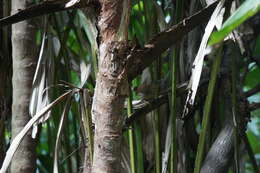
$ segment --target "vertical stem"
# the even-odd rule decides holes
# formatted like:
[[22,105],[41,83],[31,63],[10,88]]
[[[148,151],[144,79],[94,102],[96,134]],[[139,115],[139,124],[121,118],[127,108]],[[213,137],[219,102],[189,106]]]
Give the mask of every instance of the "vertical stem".
[[156,111],[154,113],[154,120],[155,128],[154,126],[155,130],[154,128],[155,133],[154,131],[155,145],[155,155],[156,167],[156,171],[154,172],[159,173],[161,172],[161,154],[160,147],[161,149],[160,144],[160,133],[158,125],[159,127],[159,113],[160,112]]
[[196,158],[195,162],[195,166],[194,173],[200,173],[201,166],[203,159],[205,146],[206,134],[207,134],[210,122],[210,117],[211,105],[213,98],[214,91],[216,82],[216,78],[218,73],[222,57],[222,44],[218,49],[216,54],[216,58],[213,64],[211,75],[209,83],[208,90],[203,113],[202,128],[201,133],[200,131],[199,141]]
[[[130,126],[128,132],[129,141],[130,153],[130,159],[131,173],[135,173],[136,172],[135,161],[134,145],[134,138],[133,133],[132,126]],[[132,104],[132,95],[130,87],[131,88],[129,85],[129,96],[127,101],[128,101],[127,111],[128,117],[130,117],[133,111]]]
[[137,155],[136,153],[137,159],[137,172],[140,173],[144,173],[144,163],[142,143],[142,132],[139,124],[135,123],[137,124],[134,124],[135,133],[136,143],[136,149]]
[[177,95],[177,91],[176,93],[177,87],[177,78],[178,74],[177,69],[177,52],[176,49],[173,53],[172,68],[172,84],[171,101],[171,105],[170,110],[171,108],[172,124],[172,137],[171,150],[170,173],[177,173],[177,146],[176,123],[177,113],[176,109]]
[[[238,173],[240,172],[239,165],[239,140],[238,136],[239,136],[238,132],[237,109],[237,103],[236,84],[237,86],[236,77],[237,76],[236,73],[237,73],[236,66],[236,56],[233,52],[231,59],[232,63],[231,64],[232,75],[231,80],[232,84],[232,91],[231,95],[232,103],[232,113],[234,128],[234,149],[235,167],[235,172]],[[235,51],[234,48],[233,51]]]
[[87,90],[83,90],[83,94],[82,92],[81,96],[83,100],[82,105],[83,103],[82,108],[85,109],[81,111],[83,111],[83,119],[85,131],[88,139],[88,149],[90,162],[92,165],[93,157],[93,144],[94,146],[93,137],[92,127],[91,116],[90,109],[88,101],[89,98],[87,97],[88,95]]
[[[77,127],[78,121],[76,117],[74,117],[72,118],[73,122],[73,133],[75,140],[75,145],[78,146],[80,145],[77,131]],[[79,168],[80,166],[80,153],[78,152],[76,152],[76,168]],[[72,112],[77,112],[77,111],[74,106],[74,104],[72,101],[71,106]]]
[[92,49],[92,57],[93,61],[94,71],[95,77],[97,75],[98,71],[98,58],[97,60],[98,56],[97,58],[98,53],[96,52],[99,50],[95,50],[93,47]]
[[[171,173],[177,173],[177,134],[176,129],[177,109],[177,97],[176,93],[177,87],[177,82],[179,74],[179,68],[178,70],[179,60],[179,52],[180,54],[179,47],[181,47],[177,45],[174,49],[173,51],[172,68],[172,73],[171,82],[172,87],[171,98],[171,107],[170,107],[172,119],[172,138],[171,153],[170,172]],[[175,15],[175,19],[176,17],[175,23],[177,23],[181,20],[182,16],[183,0],[177,0],[176,4]]]
[[[158,110],[155,110],[153,115],[154,117],[154,130],[155,148],[155,153],[156,169],[155,173],[160,173],[162,169],[161,170],[162,164],[161,153],[160,136],[160,108],[156,109]],[[160,80],[161,74],[161,59],[160,56],[157,60],[156,65],[156,80]],[[160,96],[159,95],[160,89],[160,87],[157,87],[155,93],[156,91],[156,97]]]
[[[67,141],[65,142],[64,143],[64,153],[65,157],[69,156],[72,150],[71,149],[71,143],[68,141],[70,141],[69,138],[70,131],[69,133],[69,128],[64,128],[64,134],[63,132],[64,141]],[[68,157],[65,162],[64,167],[67,169],[64,171],[71,173],[69,172],[73,172],[72,169],[72,162],[71,157]],[[65,123],[69,123],[69,120],[68,115],[65,115]]]

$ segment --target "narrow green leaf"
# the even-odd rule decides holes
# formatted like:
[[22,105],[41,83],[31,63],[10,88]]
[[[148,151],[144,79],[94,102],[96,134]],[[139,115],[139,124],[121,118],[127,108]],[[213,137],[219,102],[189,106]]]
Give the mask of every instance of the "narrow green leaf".
[[231,15],[223,25],[221,29],[217,32],[214,32],[211,36],[209,43],[209,45],[212,45],[217,43],[224,39],[225,37],[237,27],[252,16],[257,13],[260,9],[260,0],[247,0]]
[[[129,145],[130,155],[130,159],[131,173],[136,173],[135,155],[134,140],[134,133],[132,127],[133,126],[131,126],[128,131]],[[127,113],[128,117],[130,117],[133,111],[132,98],[131,85],[129,88],[129,96],[127,100]]]

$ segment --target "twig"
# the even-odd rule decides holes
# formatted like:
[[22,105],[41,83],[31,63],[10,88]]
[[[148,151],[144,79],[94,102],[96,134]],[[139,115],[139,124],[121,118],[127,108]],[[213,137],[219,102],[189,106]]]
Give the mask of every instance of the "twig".
[[254,111],[260,108],[260,102],[258,103],[252,103],[249,105],[249,109],[250,111]]
[[61,164],[62,164],[70,157],[74,154],[79,150],[84,147],[84,148],[87,146],[81,145],[79,146],[66,156],[65,157],[60,163]]
[[[127,127],[129,126],[139,118],[154,110],[158,108],[162,105],[168,102],[168,95],[169,89],[168,91],[161,95],[157,98],[154,99],[150,101],[147,101],[147,104],[143,107],[134,112],[130,117],[126,119],[125,123],[125,127]],[[177,88],[177,96],[179,96],[185,93],[186,91],[187,83],[180,85]]]
[[44,1],[36,5],[32,5],[31,7],[21,10],[14,14],[10,16],[0,19],[0,27],[13,24],[21,21],[33,18],[39,16],[55,12],[57,12],[72,9],[82,8],[87,6],[97,8],[98,5],[96,0],[91,0],[84,2],[84,0],[80,0],[80,1],[75,3],[72,5],[67,5],[68,3],[68,1],[60,0],[56,0],[54,1]]
[[245,96],[248,97],[249,97],[259,92],[260,92],[260,84],[257,85],[257,86],[250,90],[246,92],[245,91]]

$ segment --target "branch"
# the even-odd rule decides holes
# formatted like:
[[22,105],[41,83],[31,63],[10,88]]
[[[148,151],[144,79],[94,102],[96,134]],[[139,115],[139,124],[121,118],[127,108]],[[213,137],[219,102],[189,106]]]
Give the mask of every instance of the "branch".
[[260,108],[260,102],[258,103],[253,103],[249,105],[249,109],[250,111],[254,111]]
[[[171,89],[168,89],[161,95],[159,97],[149,101],[142,107],[136,110],[130,117],[126,119],[125,124],[125,128],[129,127],[134,122],[141,117],[158,108],[162,105],[168,102],[168,95],[170,91],[171,93]],[[186,82],[183,83],[177,86],[177,96],[181,96],[186,93],[188,84],[187,80]],[[208,84],[209,79],[208,79],[206,75],[206,78],[202,79],[199,85],[199,88],[204,85]],[[191,109],[193,110],[195,107]]]
[[245,91],[245,96],[248,97],[249,97],[259,92],[260,92],[260,84],[257,85],[257,86],[250,90],[246,92]]
[[[158,108],[162,105],[168,102],[168,94],[169,90],[164,93],[164,94],[159,96],[159,97],[154,99],[150,101],[147,101],[147,104],[143,107],[134,112],[130,117],[126,119],[125,123],[125,127],[128,127],[134,122],[141,117],[154,110]],[[188,83],[183,83],[177,87],[177,96],[179,96],[185,93],[186,92],[187,84]]]
[[173,26],[169,29],[160,33],[147,43],[144,47],[145,48],[134,48],[130,53],[128,56],[128,62],[127,66],[128,72],[128,77],[131,81],[133,79],[139,74],[148,66],[159,56],[170,47],[178,42],[187,34],[197,26],[207,21],[211,16],[211,15],[217,4],[217,1],[216,1],[204,9],[189,17],[184,19],[182,22]]
[[97,1],[93,0],[89,0],[85,2],[85,0],[81,0],[77,2],[77,1],[74,3],[69,3],[76,0],[67,1],[61,0],[55,0],[53,1],[45,1],[40,3],[36,5],[32,5],[32,6],[23,10],[21,10],[14,14],[10,16],[0,19],[0,27],[13,24],[21,21],[33,18],[39,16],[55,12],[63,11],[65,10],[81,8],[86,7],[91,7],[98,8],[98,6]]
[[130,117],[126,119],[125,124],[125,128],[129,127],[131,124],[141,117],[154,110],[158,108],[162,105],[166,103],[167,103],[168,99],[168,95],[167,93],[163,95],[161,95],[157,98],[150,101],[147,101],[147,104],[143,107],[134,112]]

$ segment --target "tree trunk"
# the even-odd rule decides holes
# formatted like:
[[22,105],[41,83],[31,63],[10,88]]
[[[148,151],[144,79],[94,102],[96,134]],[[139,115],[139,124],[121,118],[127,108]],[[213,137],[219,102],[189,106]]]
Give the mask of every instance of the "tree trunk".
[[[122,112],[123,112],[125,98],[128,92],[128,85],[125,67],[126,55],[126,43],[122,36],[121,28],[120,24],[123,19],[124,4],[125,0],[104,0],[99,2],[101,3],[101,8],[99,24],[101,42],[99,46],[99,51],[100,55],[98,60],[99,62],[99,70],[97,78],[92,109],[92,114],[95,120],[94,154],[92,172],[95,173],[118,173],[122,172],[120,163],[121,143],[123,120]],[[123,23],[124,27],[126,27],[127,23]]]
[[[30,119],[29,112],[29,104],[32,87],[32,81],[34,73],[36,62],[36,51],[35,33],[36,29],[31,20],[29,21],[24,21],[13,25],[12,30],[12,42],[13,70],[13,76],[12,80],[13,86],[13,93],[12,116],[12,139],[16,136]],[[11,166],[11,173],[34,173],[36,169],[35,140],[31,138],[30,132],[23,140],[18,149],[12,161]],[[29,6],[33,1],[31,0],[12,0],[12,13],[16,13],[19,9],[23,9]]]

